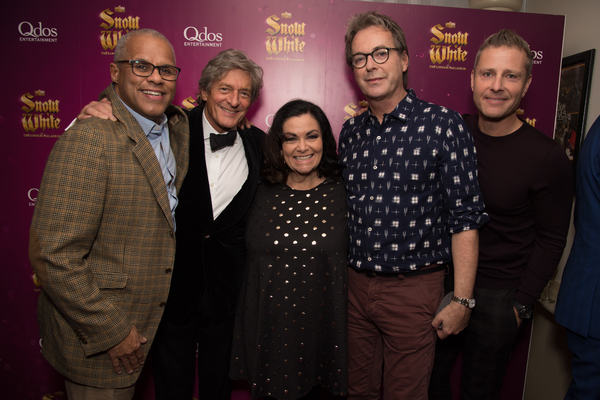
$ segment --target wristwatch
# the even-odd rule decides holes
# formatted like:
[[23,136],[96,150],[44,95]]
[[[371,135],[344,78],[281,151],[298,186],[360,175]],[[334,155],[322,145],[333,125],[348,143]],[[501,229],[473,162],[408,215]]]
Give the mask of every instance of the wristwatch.
[[515,299],[513,299],[512,302],[513,307],[514,307],[518,314],[519,318],[523,319],[523,320],[532,318],[533,313],[533,309],[526,307],[521,304]]
[[453,296],[452,299],[452,301],[457,302],[457,303],[469,308],[472,309],[475,307],[476,302],[474,298],[469,299],[465,298],[457,297],[458,296]]

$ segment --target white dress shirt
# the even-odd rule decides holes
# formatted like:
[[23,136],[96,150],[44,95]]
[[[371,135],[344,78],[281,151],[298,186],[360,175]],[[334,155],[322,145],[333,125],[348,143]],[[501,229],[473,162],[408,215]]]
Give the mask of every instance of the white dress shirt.
[[213,211],[213,219],[216,219],[240,190],[248,177],[248,165],[245,154],[244,145],[238,132],[233,146],[229,146],[213,152],[211,149],[209,137],[211,133],[219,134],[211,125],[206,118],[206,109],[203,112],[203,127],[205,146],[205,157]]

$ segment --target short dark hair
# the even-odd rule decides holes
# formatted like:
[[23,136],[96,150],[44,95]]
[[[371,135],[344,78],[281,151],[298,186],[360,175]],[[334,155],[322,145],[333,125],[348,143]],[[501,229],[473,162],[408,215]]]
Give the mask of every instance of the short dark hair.
[[[352,43],[355,36],[359,31],[373,26],[377,26],[391,33],[394,42],[394,46],[398,49],[400,55],[406,54],[407,60],[409,57],[405,34],[401,28],[391,17],[379,13],[375,11],[370,11],[354,15],[348,20],[347,27],[347,31],[345,37],[345,54],[347,63],[349,67],[353,68],[352,61]],[[408,68],[403,74],[403,81],[405,90],[407,86],[407,78]]]
[[525,79],[532,75],[533,55],[527,42],[513,30],[503,29],[487,38],[480,47],[475,57],[474,70],[476,70],[481,54],[484,50],[490,47],[494,47],[496,48],[505,46],[509,48],[516,48],[524,51],[527,57],[525,64],[526,74]]
[[263,69],[258,65],[247,57],[245,53],[239,50],[229,49],[221,52],[207,63],[201,74],[199,82],[199,94],[196,102],[202,107],[205,103],[201,95],[202,91],[210,92],[213,84],[232,70],[238,69],[244,71],[249,75],[251,82],[251,104],[258,98],[260,90],[263,86]]
[[318,123],[322,134],[323,150],[323,155],[317,169],[318,176],[323,177],[337,179],[341,174],[342,168],[338,161],[338,155],[336,149],[336,143],[330,123],[322,109],[318,106],[308,101],[299,99],[295,99],[282,106],[276,113],[273,120],[271,128],[265,138],[264,145],[264,161],[262,171],[263,177],[269,184],[286,184],[290,169],[284,161],[282,154],[282,146],[284,138],[283,125],[288,119],[308,114],[312,116]]

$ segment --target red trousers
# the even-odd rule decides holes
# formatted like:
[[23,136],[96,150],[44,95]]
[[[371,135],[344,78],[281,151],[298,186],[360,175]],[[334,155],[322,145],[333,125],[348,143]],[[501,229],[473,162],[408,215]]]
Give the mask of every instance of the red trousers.
[[444,271],[409,277],[369,277],[349,268],[348,277],[348,354],[349,364],[348,379],[349,385],[348,400],[378,400],[383,392],[383,400],[426,400],[434,358],[435,346],[437,335],[431,324],[443,296]]

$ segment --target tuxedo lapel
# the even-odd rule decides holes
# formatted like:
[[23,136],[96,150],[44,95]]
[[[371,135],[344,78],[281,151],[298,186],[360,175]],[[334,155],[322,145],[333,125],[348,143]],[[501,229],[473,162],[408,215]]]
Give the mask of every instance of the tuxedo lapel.
[[212,204],[205,158],[205,150],[204,137],[202,123],[202,107],[197,107],[189,112],[190,135],[189,162],[188,172],[182,186],[180,194],[186,200],[182,202],[185,209],[186,216],[191,218],[200,229],[205,230],[207,226],[213,223]]
[[214,230],[225,229],[243,218],[251,205],[258,183],[258,178],[260,174],[260,149],[256,147],[256,142],[250,136],[252,135],[251,131],[240,129],[238,132],[243,142],[246,159],[248,166],[248,177],[242,186],[240,190],[234,197],[230,203],[220,215],[215,222]]

